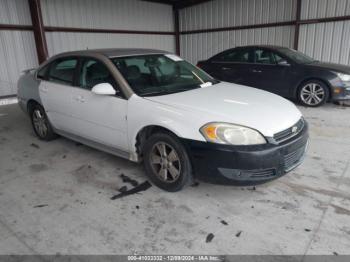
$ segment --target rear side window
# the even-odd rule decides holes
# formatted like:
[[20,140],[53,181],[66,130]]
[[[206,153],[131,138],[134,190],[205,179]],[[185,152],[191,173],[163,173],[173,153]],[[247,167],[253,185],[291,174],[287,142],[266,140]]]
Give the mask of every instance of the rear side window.
[[40,79],[46,80],[47,72],[49,67],[47,64],[46,66],[40,69],[37,74],[37,78]]
[[275,57],[273,53],[271,51],[262,49],[256,49],[254,53],[255,55],[255,63],[260,64],[268,64],[272,65],[276,64]]
[[248,49],[235,49],[224,53],[224,54],[219,55],[217,59],[215,59],[215,61],[224,62],[243,63],[249,63],[250,61],[250,50]]
[[48,80],[52,82],[55,82],[61,84],[69,85],[73,85],[74,77],[77,64],[77,59],[75,58],[69,58],[67,59],[59,59],[55,61],[51,64],[48,76]]

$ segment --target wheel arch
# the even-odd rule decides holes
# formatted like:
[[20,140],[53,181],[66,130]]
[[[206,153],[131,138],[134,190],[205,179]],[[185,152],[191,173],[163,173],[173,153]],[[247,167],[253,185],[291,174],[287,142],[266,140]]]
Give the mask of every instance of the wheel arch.
[[33,109],[35,105],[38,105],[42,107],[41,102],[40,104],[37,100],[33,99],[29,99],[27,102],[27,104],[26,109],[27,107],[27,112],[30,114]]
[[134,135],[132,144],[134,148],[133,149],[133,153],[134,151],[137,157],[139,161],[140,160],[141,160],[143,156],[142,155],[143,147],[145,142],[152,134],[159,133],[167,133],[179,138],[180,136],[177,132],[171,129],[170,128],[155,124],[151,124],[143,127],[139,129],[135,136]]

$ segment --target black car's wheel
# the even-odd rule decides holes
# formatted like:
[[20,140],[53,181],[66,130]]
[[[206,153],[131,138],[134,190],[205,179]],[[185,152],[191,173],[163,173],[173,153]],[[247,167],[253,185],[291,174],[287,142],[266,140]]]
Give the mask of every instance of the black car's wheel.
[[41,107],[38,103],[31,108],[30,112],[32,125],[35,133],[41,140],[49,141],[55,139],[57,136],[53,130],[53,129],[42,106]]
[[316,80],[309,80],[311,81],[304,82],[300,87],[298,93],[298,98],[301,104],[305,106],[312,107],[317,107],[322,105],[327,102],[327,101],[329,97],[329,90],[327,86],[323,82]]
[[147,174],[154,184],[163,189],[170,192],[175,192],[180,190],[192,181],[192,170],[190,161],[187,153],[184,147],[175,135],[164,133],[155,133],[145,143],[143,151],[144,159],[144,166]]

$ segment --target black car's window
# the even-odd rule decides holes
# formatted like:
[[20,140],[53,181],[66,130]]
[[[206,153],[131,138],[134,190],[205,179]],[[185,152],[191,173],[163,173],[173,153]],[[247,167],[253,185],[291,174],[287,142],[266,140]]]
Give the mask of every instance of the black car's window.
[[274,53],[268,50],[262,49],[257,49],[254,51],[255,63],[260,64],[269,64],[271,65],[276,64]]
[[293,49],[285,48],[282,48],[278,49],[278,51],[285,56],[297,63],[304,64],[309,64],[315,62],[316,60],[300,52]]
[[62,84],[71,85],[73,85],[75,71],[77,64],[77,59],[75,58],[70,58],[66,59],[59,59],[53,62],[50,67],[48,78],[48,80],[54,82]]
[[273,53],[273,56],[276,63],[277,64],[283,61],[285,61],[287,60],[283,58],[279,55],[277,53]]
[[248,49],[235,49],[224,53],[223,54],[218,56],[215,60],[221,62],[227,62],[242,63],[246,63],[250,62],[249,53],[250,55],[250,50]]
[[103,83],[107,83],[111,84],[116,91],[118,96],[122,96],[120,91],[117,87],[117,85],[114,79],[114,78],[106,66],[101,62],[95,59],[94,59],[86,58],[88,59],[83,59],[80,72],[78,83],[79,86],[90,91],[95,85]]

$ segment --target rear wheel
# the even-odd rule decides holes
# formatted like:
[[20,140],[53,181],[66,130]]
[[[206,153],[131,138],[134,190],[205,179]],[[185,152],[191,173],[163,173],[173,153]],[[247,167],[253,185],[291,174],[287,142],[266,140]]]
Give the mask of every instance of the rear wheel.
[[299,89],[298,96],[299,100],[304,106],[313,107],[317,107],[322,105],[327,102],[327,101],[329,97],[329,90],[327,86],[323,82],[316,80],[311,80],[302,84],[300,88]]
[[181,189],[192,181],[192,172],[190,160],[184,147],[176,136],[165,133],[156,133],[147,140],[144,146],[144,166],[147,174],[154,184],[167,191],[173,192],[181,190]]
[[35,133],[39,138],[39,139],[49,141],[55,139],[57,136],[53,130],[53,129],[42,106],[39,105],[39,104],[35,104],[30,110],[31,118],[32,125]]

